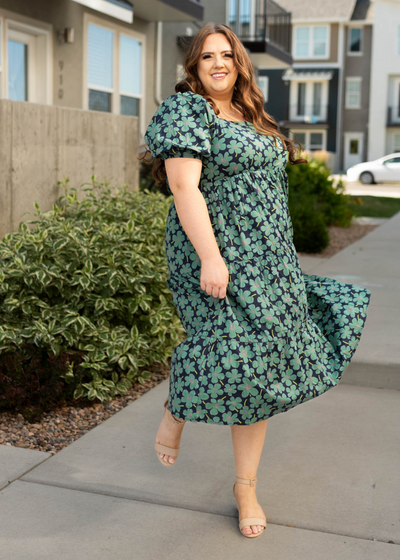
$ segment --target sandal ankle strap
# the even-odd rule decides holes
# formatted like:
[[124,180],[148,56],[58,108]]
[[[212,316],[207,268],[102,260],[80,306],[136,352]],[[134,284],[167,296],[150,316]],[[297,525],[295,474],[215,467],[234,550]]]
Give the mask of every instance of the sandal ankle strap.
[[169,397],[168,396],[164,404],[164,408],[170,413],[170,416],[172,420],[175,424],[184,424],[186,421],[182,419],[177,418],[171,413],[167,407],[169,399]]
[[240,483],[247,484],[248,484],[251,486],[256,486],[256,482],[258,481],[258,477],[256,477],[249,479],[241,478],[237,476],[236,477],[236,481]]

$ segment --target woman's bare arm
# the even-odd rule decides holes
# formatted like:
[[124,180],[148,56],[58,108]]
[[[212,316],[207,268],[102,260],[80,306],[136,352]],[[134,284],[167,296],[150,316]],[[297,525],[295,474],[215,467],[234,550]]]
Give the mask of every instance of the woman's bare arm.
[[205,199],[198,187],[202,168],[202,161],[194,158],[170,158],[165,160],[166,171],[170,188],[174,196],[175,207],[182,227],[193,245],[201,261],[201,268],[200,287],[209,295],[222,298],[226,296],[226,288],[229,281],[229,272],[219,250],[212,227]]

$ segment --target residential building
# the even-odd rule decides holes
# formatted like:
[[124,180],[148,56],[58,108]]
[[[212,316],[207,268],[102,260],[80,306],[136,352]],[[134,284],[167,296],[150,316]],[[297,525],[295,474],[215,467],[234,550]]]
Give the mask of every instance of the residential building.
[[117,115],[130,115],[138,117],[143,134],[154,108],[153,99],[157,74],[161,69],[157,67],[157,26],[159,22],[174,21],[203,20],[204,8],[202,2],[186,0],[139,0],[134,4],[127,0],[0,0],[0,98],[82,109],[89,109],[107,112]]
[[370,135],[368,146],[368,160],[373,160],[387,154],[400,151],[400,0],[374,0],[373,27],[373,45],[371,63],[371,80],[369,112],[368,116]]
[[[265,68],[263,72],[275,85],[274,96],[266,109],[273,114],[289,136],[298,140],[309,150],[326,150],[329,154],[329,164],[333,172],[339,172],[343,166],[342,148],[344,137],[343,107],[345,98],[355,108],[356,94],[350,95],[352,91],[359,92],[361,74],[357,71],[355,81],[351,69],[346,76],[346,62],[350,39],[354,44],[356,35],[350,29],[350,23],[357,0],[339,0],[332,2],[325,0],[281,0],[281,5],[292,12],[292,48],[293,64],[290,69],[274,68]],[[357,63],[361,66],[368,58],[368,53],[357,53]],[[358,123],[365,125],[367,120],[364,114],[364,119],[351,124],[349,130],[358,132]],[[364,88],[369,79],[364,79],[362,83]],[[364,94],[362,101],[365,108],[366,98]]]
[[280,0],[280,5],[292,13],[292,48],[293,64],[289,69],[282,66],[270,65],[260,69],[260,74],[270,82],[270,93],[266,108],[290,136],[299,140],[311,151],[322,149],[329,152],[329,164],[333,173],[342,173],[354,164],[374,159],[400,150],[400,0],[308,0]]
[[100,179],[111,177],[119,185],[125,184],[137,189],[139,174],[138,149],[149,121],[161,99],[159,92],[161,49],[159,32],[163,21],[202,21],[205,7],[199,0],[136,0],[134,4],[127,0],[0,0],[0,235],[15,230],[26,212],[32,212],[33,200],[37,201],[43,210],[48,210],[63,191],[56,184],[68,176],[72,185],[78,188],[94,174]]

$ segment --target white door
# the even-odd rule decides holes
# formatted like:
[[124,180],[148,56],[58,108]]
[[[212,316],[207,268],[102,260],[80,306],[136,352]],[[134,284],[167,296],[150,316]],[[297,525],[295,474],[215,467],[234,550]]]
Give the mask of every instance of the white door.
[[36,56],[35,49],[35,36],[12,29],[8,29],[7,38],[7,98],[16,101],[25,101],[36,102],[36,86],[35,63]]
[[363,159],[363,133],[345,133],[344,152],[344,167],[345,171],[354,165],[362,163]]

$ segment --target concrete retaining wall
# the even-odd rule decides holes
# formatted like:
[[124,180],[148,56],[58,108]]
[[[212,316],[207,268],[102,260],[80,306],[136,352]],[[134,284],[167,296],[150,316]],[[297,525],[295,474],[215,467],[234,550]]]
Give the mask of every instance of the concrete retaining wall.
[[127,183],[131,189],[137,189],[139,180],[138,139],[138,118],[98,112],[6,100],[0,100],[0,236],[17,229],[20,222],[32,219],[32,215],[22,215],[26,212],[35,213],[34,202],[35,200],[43,211],[50,209],[58,197],[64,193],[63,187],[57,187],[57,182],[69,178],[69,185],[79,189],[82,184],[89,182],[93,173],[99,181],[110,179],[112,186],[121,186]]

